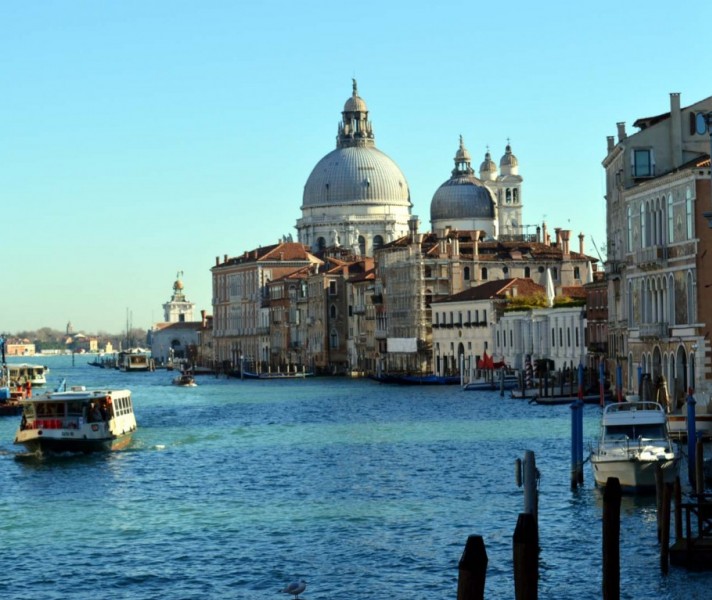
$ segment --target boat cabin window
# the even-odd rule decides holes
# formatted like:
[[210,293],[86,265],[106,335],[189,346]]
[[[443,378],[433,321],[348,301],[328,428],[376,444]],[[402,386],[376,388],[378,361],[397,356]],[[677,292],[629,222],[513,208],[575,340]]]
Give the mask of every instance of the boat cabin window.
[[58,402],[42,402],[36,404],[37,415],[39,418],[48,417],[64,417],[64,403]]
[[68,416],[82,416],[83,412],[83,403],[80,401],[73,401],[67,403],[67,412]]
[[641,424],[639,425],[610,425],[606,427],[605,435],[608,440],[618,440],[623,441],[627,439],[631,440],[644,439],[665,439],[665,432],[663,424]]

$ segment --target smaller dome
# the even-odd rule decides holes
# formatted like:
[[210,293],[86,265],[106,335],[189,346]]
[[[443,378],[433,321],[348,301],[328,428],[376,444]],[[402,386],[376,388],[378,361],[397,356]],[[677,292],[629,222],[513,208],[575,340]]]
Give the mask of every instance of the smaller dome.
[[491,155],[489,151],[487,151],[484,160],[481,164],[479,169],[481,173],[485,172],[486,173],[492,173],[492,172],[496,173],[497,169],[496,165],[492,159],[491,160]]
[[174,290],[183,290],[184,286],[184,285],[181,280],[176,280],[173,287],[174,287]]
[[352,96],[346,102],[344,106],[344,112],[368,112],[367,106],[365,102],[358,94],[357,87],[357,83],[355,79],[353,79],[353,89]]
[[518,160],[515,155],[513,155],[510,144],[507,144],[505,151],[505,153],[502,157],[500,161],[500,167],[514,167],[518,166]]

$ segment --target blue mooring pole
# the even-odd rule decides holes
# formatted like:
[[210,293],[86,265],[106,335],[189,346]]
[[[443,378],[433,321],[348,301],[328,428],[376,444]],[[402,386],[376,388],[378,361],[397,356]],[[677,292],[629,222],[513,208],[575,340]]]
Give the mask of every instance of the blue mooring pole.
[[687,405],[687,430],[688,452],[688,479],[691,486],[695,487],[696,443],[697,436],[696,435],[695,410],[696,401],[693,396],[693,391],[690,387],[686,401]]

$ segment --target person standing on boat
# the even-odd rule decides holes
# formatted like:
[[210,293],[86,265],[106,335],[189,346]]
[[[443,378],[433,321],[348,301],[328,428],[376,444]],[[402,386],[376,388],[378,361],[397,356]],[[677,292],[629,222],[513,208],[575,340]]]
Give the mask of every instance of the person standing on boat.
[[98,422],[102,420],[102,416],[101,412],[96,404],[92,403],[90,407],[88,422]]
[[26,393],[26,397],[28,398],[32,398],[32,384],[30,380],[27,380],[26,384],[25,385]]

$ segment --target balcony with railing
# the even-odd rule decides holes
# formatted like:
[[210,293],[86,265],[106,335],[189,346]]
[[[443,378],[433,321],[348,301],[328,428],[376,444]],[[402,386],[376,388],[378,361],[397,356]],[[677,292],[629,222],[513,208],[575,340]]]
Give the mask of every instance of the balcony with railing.
[[646,270],[652,270],[659,269],[666,266],[668,258],[668,248],[664,246],[653,246],[636,250],[635,255],[635,262],[639,269]]

